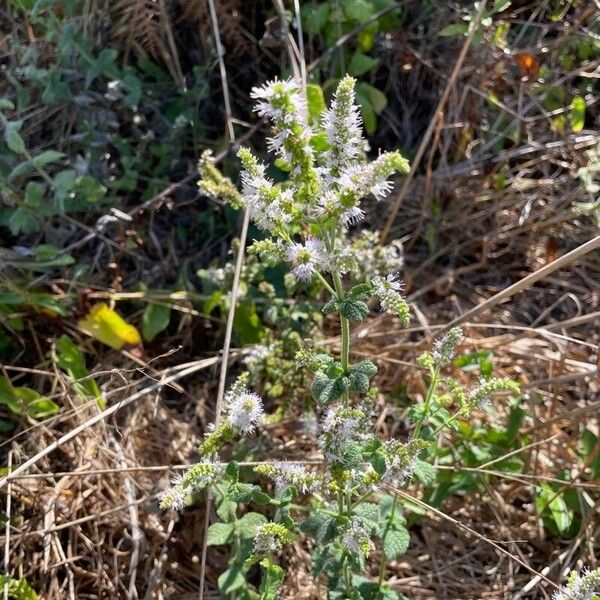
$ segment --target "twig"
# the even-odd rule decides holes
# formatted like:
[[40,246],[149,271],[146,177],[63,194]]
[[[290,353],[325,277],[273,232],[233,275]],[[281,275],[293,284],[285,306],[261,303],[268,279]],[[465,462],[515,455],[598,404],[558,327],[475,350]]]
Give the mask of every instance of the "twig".
[[580,246],[534,272],[485,301],[481,304],[472,308],[462,315],[456,318],[446,325],[445,329],[451,328],[471,319],[476,315],[499,304],[504,300],[522,291],[541,279],[557,270],[569,265],[593,250],[600,248],[600,235],[599,235]]
[[[11,516],[11,499],[12,487],[10,482],[7,487],[6,496],[6,514],[5,533],[4,556],[4,573],[5,579],[3,589],[3,596],[4,600],[8,600],[10,573],[10,562],[9,558],[10,554],[10,538]],[[7,473],[10,474],[12,466],[12,450],[9,450],[8,454],[7,469]]]
[[[219,383],[216,403],[214,423],[218,423],[222,411],[230,350],[241,272],[243,264],[245,248],[250,216],[249,210],[245,210],[233,280],[222,355]],[[206,493],[204,528],[201,557],[199,591],[199,600],[203,600],[204,594],[204,585],[206,569],[207,547],[207,537],[210,520],[211,502],[212,498],[207,488]],[[218,26],[217,16],[213,0],[207,0],[211,10],[211,16],[213,27],[213,33],[217,47],[222,49]],[[220,59],[222,86],[224,97],[229,98],[225,65],[221,54]],[[235,133],[232,126],[229,132],[231,144],[235,142]]]
[[425,133],[411,165],[411,170],[403,181],[400,191],[394,202],[385,226],[380,237],[380,245],[384,244],[388,237],[399,210],[408,192],[409,187],[416,171],[426,151],[429,147],[430,139],[434,132],[440,115],[442,115],[444,108],[461,69],[474,36],[478,29],[483,14],[487,4],[487,0],[481,0],[477,13],[471,24],[469,34],[466,39],[448,81],[437,107]]

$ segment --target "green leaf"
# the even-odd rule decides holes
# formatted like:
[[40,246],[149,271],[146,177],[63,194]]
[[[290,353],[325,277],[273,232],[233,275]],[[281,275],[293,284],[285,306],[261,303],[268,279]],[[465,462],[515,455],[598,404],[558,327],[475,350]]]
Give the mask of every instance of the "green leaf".
[[4,404],[14,413],[20,415],[25,413],[33,418],[40,419],[57,413],[60,408],[56,403],[32,389],[25,387],[14,387],[9,379],[0,375],[0,404]]
[[384,93],[380,90],[364,82],[360,84],[362,88],[367,93],[372,106],[377,115],[379,115],[384,111],[387,106],[388,102],[386,97]]
[[507,9],[511,4],[511,0],[494,0],[493,6],[492,7],[492,11],[494,14],[499,13]]
[[319,370],[315,375],[311,388],[312,395],[319,403],[328,404],[340,398],[349,386],[349,380],[345,377],[331,378],[325,373]]
[[352,321],[362,321],[369,315],[369,309],[367,304],[360,300],[354,300],[344,299],[339,305],[339,311],[342,316]]
[[211,525],[208,530],[207,535],[207,545],[223,545],[229,542],[234,530],[233,524],[229,523],[222,523],[218,522]]
[[52,150],[47,150],[34,157],[31,162],[37,168],[42,168],[46,165],[56,161],[66,156],[64,153]]
[[300,530],[304,533],[314,538],[320,544],[330,541],[334,538],[337,532],[337,526],[335,517],[321,512],[314,512],[300,524]]
[[242,539],[250,539],[255,536],[257,528],[268,521],[264,515],[254,512],[248,512],[237,522],[238,531]]
[[317,84],[309,84],[306,86],[307,106],[308,104],[309,119],[311,124],[318,123],[322,114],[326,107],[323,91],[321,87]]
[[218,588],[223,595],[228,595],[245,586],[246,586],[246,581],[243,572],[243,566],[238,564],[232,566],[220,575],[218,579]]
[[388,530],[383,541],[383,547],[385,558],[390,561],[405,553],[410,543],[410,534],[406,528],[393,525]]
[[571,101],[570,123],[572,131],[577,133],[582,131],[584,127],[585,122],[585,118],[586,106],[584,98],[577,96]]
[[448,25],[441,30],[438,34],[438,36],[443,37],[452,37],[458,35],[465,35],[468,31],[469,27],[467,23],[454,23]]
[[9,100],[5,98],[0,98],[0,109],[5,110],[14,110],[15,108],[14,104]]
[[142,334],[145,340],[151,342],[156,336],[167,328],[170,321],[171,307],[161,304],[149,303],[143,314],[142,321]]
[[573,517],[572,511],[569,510],[562,493],[558,493],[548,484],[542,484],[540,493],[537,499],[536,504],[539,510],[549,509],[553,520],[559,532],[563,535],[570,528]]
[[377,65],[379,61],[357,50],[352,57],[348,69],[349,74],[355,76],[360,76],[370,71]]
[[9,597],[15,600],[37,600],[38,596],[31,586],[27,583],[25,579],[16,579],[9,576],[2,575],[0,578],[0,590],[4,590],[7,586]]
[[361,523],[364,528],[371,534],[375,534],[379,528],[380,514],[379,505],[374,503],[362,502],[353,509],[353,515],[355,515]]
[[105,403],[97,383],[91,376],[85,365],[85,361],[84,354],[74,342],[68,336],[64,335],[56,340],[56,361],[58,366],[65,371],[71,380],[74,389],[81,398],[86,399],[95,399],[98,405],[101,409],[105,408]]
[[374,134],[377,128],[377,116],[372,104],[368,98],[357,93],[356,99],[361,109],[361,114],[366,132],[370,135]]
[[314,4],[302,6],[301,12],[306,33],[313,36],[320,33],[327,22],[330,12],[329,2],[319,2],[315,9]]
[[427,462],[419,459],[415,461],[414,471],[415,475],[423,485],[427,486],[431,486],[435,483],[436,479],[437,472],[434,466]]
[[265,576],[259,589],[259,600],[277,600],[278,593],[284,578],[284,572],[281,567],[271,562],[268,558],[264,558],[260,563],[266,570]]
[[342,3],[343,10],[345,15],[348,19],[362,23],[368,20],[374,13],[375,9],[372,3],[365,0],[343,0]]
[[10,150],[18,154],[26,154],[26,149],[24,141],[19,132],[22,127],[23,121],[6,121],[5,126],[4,138]]

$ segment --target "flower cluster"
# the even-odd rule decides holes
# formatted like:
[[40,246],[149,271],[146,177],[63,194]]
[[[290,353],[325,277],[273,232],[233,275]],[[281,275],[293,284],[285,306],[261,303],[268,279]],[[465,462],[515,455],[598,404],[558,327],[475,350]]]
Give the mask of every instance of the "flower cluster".
[[252,434],[256,426],[262,421],[264,414],[262,400],[257,394],[250,392],[246,389],[236,390],[235,389],[226,394],[225,398],[227,403],[226,410],[226,421],[235,431],[239,431],[243,435]]
[[291,462],[275,462],[277,463],[259,465],[253,470],[257,473],[265,476],[274,481],[276,491],[280,492],[292,486],[296,488],[302,493],[310,493],[314,492],[320,487],[321,479],[316,474],[308,472],[304,466],[300,464]]
[[258,554],[266,554],[280,550],[286,544],[293,542],[294,538],[294,534],[287,528],[281,524],[273,522],[269,522],[259,526],[254,537],[254,552]]
[[380,300],[381,306],[384,311],[399,317],[402,323],[407,326],[410,321],[410,310],[408,305],[401,294],[402,286],[402,282],[398,281],[395,274],[390,274],[385,278],[378,276],[373,279],[374,295]]
[[366,558],[370,555],[375,548],[374,544],[366,530],[360,524],[355,521],[353,521],[350,526],[345,532],[343,536],[343,543],[346,549],[353,553],[358,554]]
[[347,406],[340,404],[328,408],[321,422],[319,441],[323,454],[328,462],[344,463],[353,458],[351,454],[358,445],[365,442],[370,433],[371,417],[371,411],[364,407],[354,406]]
[[580,574],[575,571],[571,572],[568,578],[567,586],[563,591],[557,592],[553,595],[553,600],[596,600],[600,595],[600,569],[596,569],[592,571],[588,569],[584,569],[584,571]]
[[[272,235],[272,245],[261,243],[261,250],[278,255],[291,264],[296,280],[308,282],[317,274],[335,269],[342,270],[348,247],[342,234],[346,227],[364,217],[364,211],[360,206],[360,200],[369,195],[382,199],[391,191],[392,184],[389,178],[395,172],[408,172],[408,162],[397,152],[382,153],[375,161],[368,163],[365,156],[365,142],[362,137],[360,111],[355,103],[354,80],[348,76],[341,80],[330,108],[324,112],[321,121],[314,128],[308,127],[306,105],[299,86],[293,81],[272,81],[253,91],[252,95],[258,102],[255,111],[272,121],[273,135],[267,144],[283,163],[278,165],[291,173],[288,181],[276,184],[266,176],[266,168],[244,147],[238,152],[242,165],[242,192],[245,204],[257,226]],[[299,241],[292,239],[291,232],[300,230],[303,223],[314,223],[316,232]],[[312,146],[311,139],[325,133],[326,147]]]
[[223,475],[224,470],[223,465],[217,462],[204,462],[193,465],[182,475],[178,475],[173,478],[172,487],[161,495],[160,508],[173,508],[177,510],[183,509],[186,497],[221,480]]

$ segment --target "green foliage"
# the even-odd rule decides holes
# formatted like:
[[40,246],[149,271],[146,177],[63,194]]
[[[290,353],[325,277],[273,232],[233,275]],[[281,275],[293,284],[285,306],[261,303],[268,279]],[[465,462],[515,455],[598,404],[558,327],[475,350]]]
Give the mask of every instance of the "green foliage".
[[18,579],[6,575],[2,575],[0,578],[0,590],[4,590],[8,587],[8,598],[15,600],[37,600],[38,596],[37,594],[24,578]]
[[10,411],[16,415],[27,415],[36,419],[42,419],[56,414],[60,408],[55,402],[32,389],[24,386],[13,386],[12,382],[5,376],[0,376],[0,404],[6,406]]

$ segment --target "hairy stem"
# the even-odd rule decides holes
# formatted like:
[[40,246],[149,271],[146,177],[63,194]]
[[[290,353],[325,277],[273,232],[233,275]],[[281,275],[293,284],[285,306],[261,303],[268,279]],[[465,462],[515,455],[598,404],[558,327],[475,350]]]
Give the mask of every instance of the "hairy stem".
[[[394,494],[393,501],[390,514],[388,518],[382,538],[382,543],[384,543],[392,522],[394,518],[398,498],[397,494]],[[383,551],[382,554],[379,569],[378,586],[379,590],[378,591],[379,595],[381,595],[381,585],[382,587],[385,571],[385,566],[386,562],[385,558],[385,554]]]

